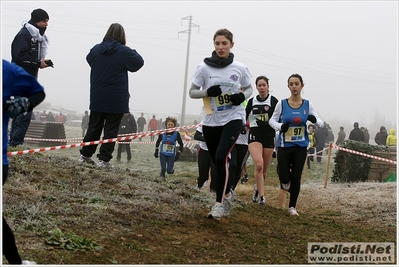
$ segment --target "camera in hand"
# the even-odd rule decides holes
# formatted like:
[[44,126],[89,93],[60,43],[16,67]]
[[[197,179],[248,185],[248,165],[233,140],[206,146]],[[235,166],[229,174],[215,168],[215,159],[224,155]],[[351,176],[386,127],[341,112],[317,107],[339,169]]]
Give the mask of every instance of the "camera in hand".
[[50,60],[45,60],[44,62],[49,66],[53,68],[54,68],[54,65],[52,61]]

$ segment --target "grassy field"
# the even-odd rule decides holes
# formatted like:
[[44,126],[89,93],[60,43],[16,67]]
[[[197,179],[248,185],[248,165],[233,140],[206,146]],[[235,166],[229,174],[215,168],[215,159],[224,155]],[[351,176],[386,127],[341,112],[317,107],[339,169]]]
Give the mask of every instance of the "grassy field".
[[[39,264],[124,264],[307,264],[307,242],[396,242],[396,218],[397,214],[396,197],[396,183],[328,184],[325,189],[326,158],[321,164],[313,163],[304,175],[297,207],[300,217],[289,216],[286,209],[279,208],[277,196],[278,182],[275,166],[271,166],[265,184],[266,207],[251,202],[254,181],[252,159],[248,160],[249,182],[237,185],[233,213],[219,221],[205,217],[215,202],[215,196],[206,190],[198,191],[194,189],[198,173],[196,162],[178,161],[175,166],[175,174],[159,179],[159,160],[153,157],[154,146],[146,137],[142,143],[131,144],[133,159],[131,163],[126,164],[126,153],[122,154],[122,162],[113,161],[114,169],[102,169],[96,166],[78,163],[79,147],[10,157],[10,176],[3,188],[3,213],[15,234],[18,247],[23,258],[35,261]],[[80,128],[66,127],[67,138],[80,137]],[[331,164],[329,178],[332,174],[333,164]],[[27,144],[31,149],[36,146]],[[7,263],[3,256],[3,265]]]

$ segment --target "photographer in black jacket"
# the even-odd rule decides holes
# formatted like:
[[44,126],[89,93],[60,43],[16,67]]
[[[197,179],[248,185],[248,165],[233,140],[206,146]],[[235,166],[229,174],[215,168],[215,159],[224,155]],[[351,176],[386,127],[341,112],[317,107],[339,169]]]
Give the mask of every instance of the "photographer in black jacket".
[[[45,10],[41,9],[34,9],[31,14],[31,19],[22,23],[23,26],[14,39],[11,46],[12,62],[22,67],[26,71],[37,79],[39,68],[42,69],[50,66],[53,67],[51,60],[45,59],[47,53],[48,43],[48,39],[45,34],[48,24],[49,16]],[[12,120],[9,145],[13,147],[24,144],[24,138],[28,129],[32,115],[32,111],[30,111],[25,114],[22,114]]]

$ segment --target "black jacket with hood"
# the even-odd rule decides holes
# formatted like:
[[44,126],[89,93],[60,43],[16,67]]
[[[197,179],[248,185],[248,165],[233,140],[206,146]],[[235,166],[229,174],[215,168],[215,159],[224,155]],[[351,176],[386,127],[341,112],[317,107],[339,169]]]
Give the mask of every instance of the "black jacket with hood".
[[107,39],[102,42],[94,46],[86,57],[86,59],[91,68],[90,81],[90,110],[104,113],[119,114],[129,112],[129,98],[130,98],[128,82],[128,72],[137,72],[144,64],[144,60],[135,50],[123,45],[119,42],[113,39]]

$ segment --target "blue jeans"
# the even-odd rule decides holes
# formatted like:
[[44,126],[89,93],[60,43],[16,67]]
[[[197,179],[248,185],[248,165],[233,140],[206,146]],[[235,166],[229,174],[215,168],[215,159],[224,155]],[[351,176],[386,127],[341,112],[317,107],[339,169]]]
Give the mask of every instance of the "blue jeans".
[[165,172],[167,172],[169,174],[173,174],[174,172],[174,164],[175,156],[167,156],[161,153],[159,154],[161,169],[160,176],[163,177],[165,177]]

